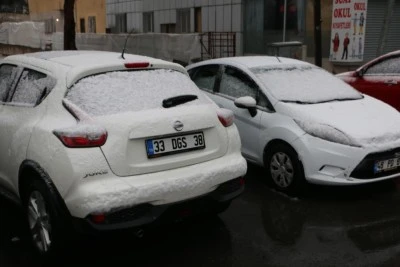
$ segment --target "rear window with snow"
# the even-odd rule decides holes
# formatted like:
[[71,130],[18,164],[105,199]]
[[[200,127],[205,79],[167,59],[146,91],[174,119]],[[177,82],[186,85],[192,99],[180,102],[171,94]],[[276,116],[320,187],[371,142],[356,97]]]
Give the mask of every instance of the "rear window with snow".
[[125,112],[159,108],[163,108],[163,100],[173,97],[185,95],[196,95],[198,99],[180,105],[196,105],[209,102],[188,76],[182,73],[175,71],[162,69],[156,70],[147,70],[125,71],[110,72],[87,77],[77,82],[67,93],[66,98],[78,106],[90,115],[97,116],[116,114]]
[[320,68],[312,66],[302,65],[280,65],[276,66],[268,66],[253,68],[251,70],[262,82],[269,91],[278,99],[285,102],[310,103],[316,103],[333,101],[338,100],[350,100],[361,99],[362,95],[353,88],[335,76]]

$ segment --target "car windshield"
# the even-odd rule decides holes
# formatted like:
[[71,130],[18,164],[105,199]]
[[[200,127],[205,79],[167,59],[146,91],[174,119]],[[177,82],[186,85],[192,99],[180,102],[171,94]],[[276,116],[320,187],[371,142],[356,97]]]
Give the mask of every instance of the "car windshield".
[[147,109],[162,108],[164,100],[179,96],[197,96],[197,98],[190,99],[177,104],[186,105],[195,105],[201,103],[208,102],[188,76],[182,73],[175,71],[162,69],[157,70],[121,71],[104,73],[84,78],[77,82],[67,93],[66,98],[78,106],[90,115],[95,116],[108,115],[132,111],[138,111]]
[[304,65],[279,65],[275,66],[266,66],[251,68],[251,70],[261,81],[270,92],[279,100],[285,102],[290,102],[302,104],[312,104],[326,102],[337,101],[354,100],[364,98],[361,94],[338,78],[322,69],[317,67]]

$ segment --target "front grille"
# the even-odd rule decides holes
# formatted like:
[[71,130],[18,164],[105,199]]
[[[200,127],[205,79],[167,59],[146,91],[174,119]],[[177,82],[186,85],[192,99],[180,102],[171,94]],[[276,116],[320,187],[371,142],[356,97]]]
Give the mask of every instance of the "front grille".
[[400,147],[395,149],[383,152],[369,154],[361,161],[351,174],[351,177],[361,179],[372,179],[392,175],[398,173],[400,176],[400,167],[391,170],[374,173],[374,165],[376,161],[384,160],[399,157],[394,155],[400,152]]
[[144,216],[145,215],[151,210],[152,206],[153,205],[147,204],[144,204],[140,205],[124,209],[113,212],[106,215],[106,222],[109,224],[120,223],[132,221],[139,218]]

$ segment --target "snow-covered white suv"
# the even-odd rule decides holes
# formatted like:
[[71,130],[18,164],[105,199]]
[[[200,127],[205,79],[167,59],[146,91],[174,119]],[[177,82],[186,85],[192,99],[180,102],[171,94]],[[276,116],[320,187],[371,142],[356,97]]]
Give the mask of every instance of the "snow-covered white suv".
[[179,212],[179,207],[192,204],[212,212],[219,212],[228,207],[231,200],[244,190],[243,179],[247,166],[240,152],[241,144],[232,112],[219,108],[201,92],[189,78],[185,69],[180,65],[148,57],[95,51],[60,51],[56,52],[44,52],[6,57],[0,64],[0,186],[16,195],[26,209],[33,240],[36,247],[42,254],[48,254],[64,241],[66,230],[70,228],[84,230],[109,230],[143,226],[158,220],[172,210]]

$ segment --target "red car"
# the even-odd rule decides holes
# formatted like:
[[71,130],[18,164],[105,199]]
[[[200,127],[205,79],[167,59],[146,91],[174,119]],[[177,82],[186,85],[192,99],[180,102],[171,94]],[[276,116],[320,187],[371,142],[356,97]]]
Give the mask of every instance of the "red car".
[[381,101],[385,102],[400,111],[400,50],[399,50],[383,55],[367,63],[359,68],[355,71],[347,72],[339,74],[337,76],[361,92],[381,100]]

